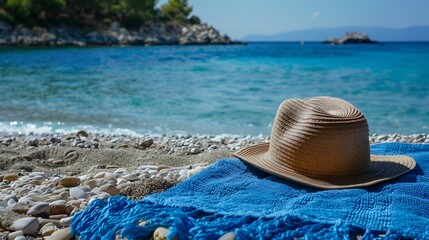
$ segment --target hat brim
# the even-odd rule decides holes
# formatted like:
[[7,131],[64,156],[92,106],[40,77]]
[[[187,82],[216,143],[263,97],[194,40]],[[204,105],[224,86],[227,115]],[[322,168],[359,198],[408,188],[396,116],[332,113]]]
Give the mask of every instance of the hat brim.
[[263,143],[247,147],[234,152],[231,154],[237,157],[253,166],[271,174],[283,178],[298,182],[302,184],[323,189],[336,189],[362,187],[369,186],[381,182],[390,180],[400,176],[410,171],[415,168],[416,164],[415,160],[409,156],[399,155],[390,156],[378,155],[370,155],[371,162],[369,171],[363,174],[342,176],[314,176],[300,173],[293,170],[284,165],[277,163],[270,158],[269,149],[269,143]]

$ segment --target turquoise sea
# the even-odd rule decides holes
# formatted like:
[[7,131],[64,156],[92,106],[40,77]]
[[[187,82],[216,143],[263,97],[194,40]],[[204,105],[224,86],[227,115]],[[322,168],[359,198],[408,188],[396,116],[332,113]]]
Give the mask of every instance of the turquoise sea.
[[211,134],[269,135],[277,107],[284,99],[328,95],[346,99],[361,109],[368,119],[371,133],[398,133],[405,134],[429,132],[429,43],[385,43],[370,45],[352,45],[334,46],[317,43],[250,43],[246,46],[185,46],[129,47],[49,48],[0,48],[0,132],[70,132],[79,129],[109,133],[136,134],[181,132]]

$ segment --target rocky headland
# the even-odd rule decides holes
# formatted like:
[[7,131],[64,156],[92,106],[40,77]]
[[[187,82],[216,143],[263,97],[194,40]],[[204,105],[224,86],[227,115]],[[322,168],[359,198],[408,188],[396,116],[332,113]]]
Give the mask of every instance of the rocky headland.
[[328,44],[366,44],[375,43],[377,42],[373,40],[366,34],[359,33],[355,32],[350,32],[352,33],[346,33],[346,35],[340,38],[328,39],[323,42],[323,43]]
[[126,45],[192,45],[215,44],[243,44],[243,42],[233,41],[226,35],[222,35],[212,26],[204,23],[194,24],[175,24],[160,22],[149,23],[136,30],[132,30],[122,27],[118,22],[114,22],[108,27],[103,29],[91,30],[80,29],[76,27],[63,25],[51,27],[27,27],[21,24],[14,27],[5,22],[0,22],[0,46],[103,46]]

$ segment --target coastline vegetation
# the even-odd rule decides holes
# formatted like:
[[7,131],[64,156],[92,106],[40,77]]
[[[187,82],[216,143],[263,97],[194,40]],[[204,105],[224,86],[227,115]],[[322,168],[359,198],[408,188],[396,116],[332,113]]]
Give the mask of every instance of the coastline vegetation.
[[147,23],[158,21],[176,24],[190,23],[191,24],[199,24],[201,20],[196,16],[189,16],[193,9],[189,5],[187,0],[170,0],[159,8],[157,8],[157,0],[0,0],[0,21],[4,21],[14,26],[21,24],[31,27],[34,26],[40,26],[44,27],[63,24],[83,28],[91,28],[96,29],[108,26],[113,22],[117,22],[126,28],[135,29]]

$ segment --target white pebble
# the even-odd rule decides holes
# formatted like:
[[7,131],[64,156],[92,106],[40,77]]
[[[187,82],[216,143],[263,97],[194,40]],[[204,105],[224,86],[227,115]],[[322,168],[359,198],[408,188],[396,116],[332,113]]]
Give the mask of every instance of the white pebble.
[[49,208],[49,204],[45,202],[41,202],[37,203],[33,206],[27,211],[27,215],[34,215],[47,211]]
[[33,217],[25,217],[23,218],[17,219],[12,225],[10,228],[17,231],[18,230],[22,230],[24,234],[32,234],[36,233],[39,226],[39,222],[38,222],[37,218]]
[[22,230],[19,230],[8,234],[8,238],[6,239],[10,240],[14,240],[18,238],[19,236],[23,236],[24,234]]
[[70,188],[70,196],[76,199],[86,198],[88,194],[81,188],[79,187],[72,187],[74,188]]

